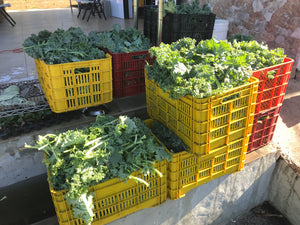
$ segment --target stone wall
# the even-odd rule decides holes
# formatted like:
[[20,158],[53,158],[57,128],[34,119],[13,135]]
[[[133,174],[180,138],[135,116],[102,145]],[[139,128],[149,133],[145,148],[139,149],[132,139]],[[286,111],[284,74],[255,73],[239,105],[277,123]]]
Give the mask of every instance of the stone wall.
[[300,0],[200,0],[200,4],[209,4],[209,5],[218,18],[230,20],[229,26],[228,37],[229,37],[237,33],[241,33],[245,35],[252,35],[257,41],[266,43],[270,48],[277,48],[279,47],[284,48],[287,56],[292,58],[295,60],[294,67],[300,68]]

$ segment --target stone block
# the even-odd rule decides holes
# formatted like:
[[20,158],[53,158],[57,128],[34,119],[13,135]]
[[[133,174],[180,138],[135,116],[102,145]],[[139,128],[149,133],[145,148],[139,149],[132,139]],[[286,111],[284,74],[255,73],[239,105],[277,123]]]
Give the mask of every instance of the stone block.
[[262,35],[262,39],[265,40],[266,43],[271,42],[275,40],[275,36],[271,33],[265,32],[267,33],[263,33]]
[[252,15],[250,16],[252,16],[257,20],[261,21],[265,21],[266,20],[262,12],[256,12]]
[[265,28],[266,31],[270,33],[275,33],[276,31],[276,27],[272,24],[274,23],[268,22],[267,21]]

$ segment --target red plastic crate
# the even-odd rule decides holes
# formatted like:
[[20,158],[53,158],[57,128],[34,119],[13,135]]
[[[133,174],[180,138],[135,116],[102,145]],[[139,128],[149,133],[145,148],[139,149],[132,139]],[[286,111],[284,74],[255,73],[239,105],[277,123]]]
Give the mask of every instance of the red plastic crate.
[[[259,83],[255,113],[259,113],[265,110],[267,110],[277,106],[283,102],[283,100],[290,75],[292,67],[294,60],[286,57],[283,63],[279,64],[269,67],[258,70],[253,72],[251,75],[259,79]],[[272,80],[267,77],[273,75]]]
[[140,51],[128,53],[113,53],[107,50],[112,56],[113,80],[113,94],[115,98],[135,95],[145,93],[145,81],[144,68],[147,61],[151,66],[156,58],[150,57],[150,53],[148,53],[148,49],[144,51]]
[[277,122],[282,106],[283,105],[280,105],[272,109],[262,112],[255,115],[254,118],[252,132],[249,141],[247,153],[255,150],[267,144],[272,140],[273,136],[276,126]]

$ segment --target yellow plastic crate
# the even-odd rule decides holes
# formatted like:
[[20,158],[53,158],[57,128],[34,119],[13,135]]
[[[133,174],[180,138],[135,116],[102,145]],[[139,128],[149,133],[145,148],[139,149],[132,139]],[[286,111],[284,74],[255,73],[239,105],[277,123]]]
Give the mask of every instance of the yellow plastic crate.
[[[126,183],[121,181],[117,178],[111,179],[103,183],[90,187],[90,191],[95,193],[93,203],[95,208],[94,210],[95,216],[92,225],[96,225],[105,224],[125,216],[142,209],[157,206],[165,202],[167,198],[167,165],[165,160],[154,165],[163,175],[161,178],[156,175],[146,175],[136,172],[131,175],[144,179],[149,183],[149,187],[142,183],[138,183],[133,180],[127,180]],[[67,191],[55,191],[49,182],[49,186],[57,217],[60,225],[80,225],[85,223],[80,219],[76,219],[73,217],[72,208],[67,203],[64,197]]]
[[186,143],[192,152],[200,156],[211,154],[219,148],[232,142],[248,136],[252,131],[252,127],[254,116],[258,86],[259,80],[253,77],[249,78],[249,83],[229,90],[221,94],[202,99],[196,99],[191,96],[182,97],[178,100],[173,100],[169,97],[169,93],[164,93],[160,87],[153,81],[148,79],[146,71],[146,93],[147,111],[150,117],[161,122],[171,130]]
[[[221,176],[239,171],[243,169],[250,135],[247,136],[215,150],[212,154],[201,156],[184,151],[178,153],[174,153],[171,162],[167,162],[167,173],[168,199],[175,200],[184,197],[187,192],[197,187]],[[152,125],[155,120],[149,119],[144,121],[151,130]]]
[[212,180],[222,176],[226,174],[230,174],[241,170],[244,166],[245,158],[248,145],[249,137],[248,136],[218,149],[213,153],[208,155],[202,156],[196,156],[195,154],[191,154],[185,151],[183,152],[174,154],[172,161],[168,165],[168,197],[173,200],[184,197],[186,193],[194,188],[206,183]]
[[45,95],[50,107],[53,112],[60,113],[99,105],[113,101],[112,88],[112,71],[111,56],[106,53],[106,58],[94,60],[60,64],[48,65],[44,62],[40,60],[35,60],[36,70],[37,68],[38,77]]

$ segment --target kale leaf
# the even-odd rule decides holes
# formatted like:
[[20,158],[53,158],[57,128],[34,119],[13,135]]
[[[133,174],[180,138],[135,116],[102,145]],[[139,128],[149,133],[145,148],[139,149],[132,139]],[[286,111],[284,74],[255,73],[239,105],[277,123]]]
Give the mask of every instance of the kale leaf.
[[190,95],[196,98],[204,98],[223,93],[225,91],[246,83],[251,75],[251,71],[280,63],[282,63],[285,56],[282,49],[269,50],[267,46],[254,41],[242,42],[233,41],[233,43],[226,41],[217,41],[213,39],[203,40],[198,43],[194,39],[188,38],[184,38],[170,44],[161,43],[159,47],[153,47],[149,49],[150,57],[157,57],[152,66],[146,65],[145,67],[147,71],[148,78],[158,84],[161,89],[165,92],[169,91],[170,98],[174,99],[178,99],[183,96]]
[[143,35],[141,31],[130,27],[126,29],[122,30],[119,24],[115,24],[112,31],[106,31],[98,33],[94,31],[90,32],[89,35],[90,40],[92,40],[93,44],[98,47],[103,49],[108,50],[114,53],[126,53],[140,51],[147,50],[151,47],[150,40]]
[[33,58],[42,60],[47,64],[56,64],[82,61],[98,59],[105,58],[105,53],[101,50],[94,46],[88,36],[84,34],[82,30],[79,28],[70,27],[68,30],[58,29],[56,31],[52,32],[45,30],[39,32],[38,35],[33,34],[24,41],[23,46],[23,51]]
[[167,149],[173,153],[177,153],[183,151],[187,151],[188,149],[188,147],[176,134],[161,123],[157,121],[155,121],[152,126],[152,131],[155,136],[167,147]]

